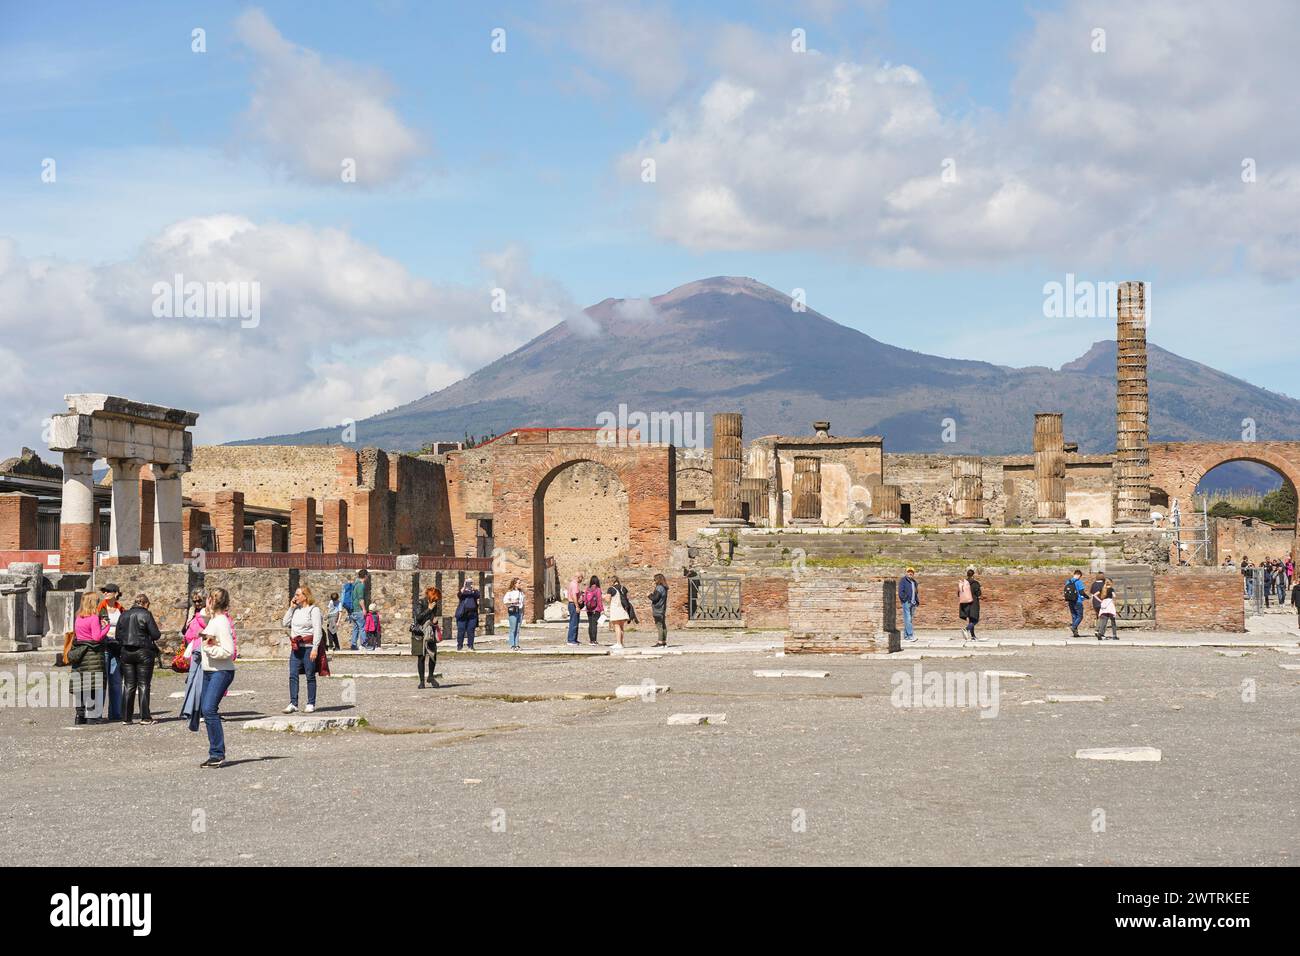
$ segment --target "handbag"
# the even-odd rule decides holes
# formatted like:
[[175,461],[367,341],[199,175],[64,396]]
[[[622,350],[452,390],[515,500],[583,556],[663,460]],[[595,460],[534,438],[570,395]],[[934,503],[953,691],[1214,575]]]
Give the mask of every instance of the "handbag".
[[172,670],[178,673],[187,673],[191,665],[191,659],[185,656],[183,649],[173,657],[170,665]]
[[69,666],[68,657],[73,644],[75,640],[75,631],[66,631],[62,653],[56,656],[55,666]]

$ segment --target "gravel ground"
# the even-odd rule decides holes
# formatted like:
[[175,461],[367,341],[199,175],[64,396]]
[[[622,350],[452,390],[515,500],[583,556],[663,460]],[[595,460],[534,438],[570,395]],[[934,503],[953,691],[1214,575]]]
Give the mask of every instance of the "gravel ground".
[[[442,688],[416,690],[413,659],[401,655],[339,656],[335,672],[391,673],[393,677],[321,680],[318,713],[364,715],[368,727],[313,735],[243,731],[239,721],[277,713],[287,700],[284,662],[243,664],[225,706],[229,766],[200,771],[207,741],[176,720],[182,677],[166,673],[154,679],[156,725],[72,727],[69,709],[0,708],[0,832],[6,864],[566,864],[1294,864],[1299,857],[1300,672],[1279,667],[1300,657],[1261,646],[1229,658],[1208,647],[987,647],[976,657],[900,659],[777,655],[760,647],[774,637],[680,634],[671,643],[684,652],[655,658],[486,653],[441,656]],[[997,717],[983,719],[978,708],[892,706],[892,676],[922,672],[1017,671],[1031,676],[1000,679]],[[1085,761],[1073,757],[1078,748],[1151,745],[1164,753],[1159,763]],[[615,687],[647,681],[672,688],[652,699],[608,699]],[[829,678],[755,678],[754,669],[824,669]],[[669,715],[725,712],[723,724],[668,726]],[[1102,703],[1043,703],[1054,694],[1104,694]],[[538,630],[526,646],[554,645],[555,634]],[[1254,681],[1255,701],[1242,701],[1246,680]],[[101,838],[88,849],[87,825]]]

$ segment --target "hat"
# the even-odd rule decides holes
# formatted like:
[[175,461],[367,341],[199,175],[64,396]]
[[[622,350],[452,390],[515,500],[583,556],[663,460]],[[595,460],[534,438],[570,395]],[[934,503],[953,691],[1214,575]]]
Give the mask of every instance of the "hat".
[[100,588],[100,593],[113,593],[120,594],[122,589],[115,583],[108,583]]
[[369,610],[373,612],[373,611],[377,610],[377,605],[373,603],[372,602],[369,606]]
[[915,573],[915,569],[910,566],[906,568],[906,573]]

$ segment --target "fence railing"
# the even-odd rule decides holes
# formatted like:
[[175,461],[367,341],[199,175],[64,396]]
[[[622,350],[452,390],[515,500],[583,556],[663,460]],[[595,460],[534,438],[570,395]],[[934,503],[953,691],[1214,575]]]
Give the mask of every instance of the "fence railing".
[[[357,570],[364,568],[376,571],[397,570],[398,556],[389,554],[324,553],[315,552],[203,552],[203,565],[210,570],[241,569],[292,569],[316,571]],[[492,558],[463,557],[432,555],[417,555],[416,567],[420,570],[491,573]]]

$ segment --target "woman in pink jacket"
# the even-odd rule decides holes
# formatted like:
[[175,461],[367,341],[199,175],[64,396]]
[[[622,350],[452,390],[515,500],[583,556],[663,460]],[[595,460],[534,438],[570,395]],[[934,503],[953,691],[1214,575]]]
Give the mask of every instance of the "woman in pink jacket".
[[87,724],[87,707],[98,722],[105,719],[106,684],[104,679],[105,657],[104,640],[110,628],[109,619],[100,617],[97,596],[92,590],[83,595],[74,623],[74,641],[69,653],[69,660],[76,675],[74,686],[76,692],[75,725]]
[[594,574],[590,579],[589,585],[584,595],[584,605],[587,612],[589,636],[590,644],[597,644],[599,619],[604,610],[603,594],[599,578]]

